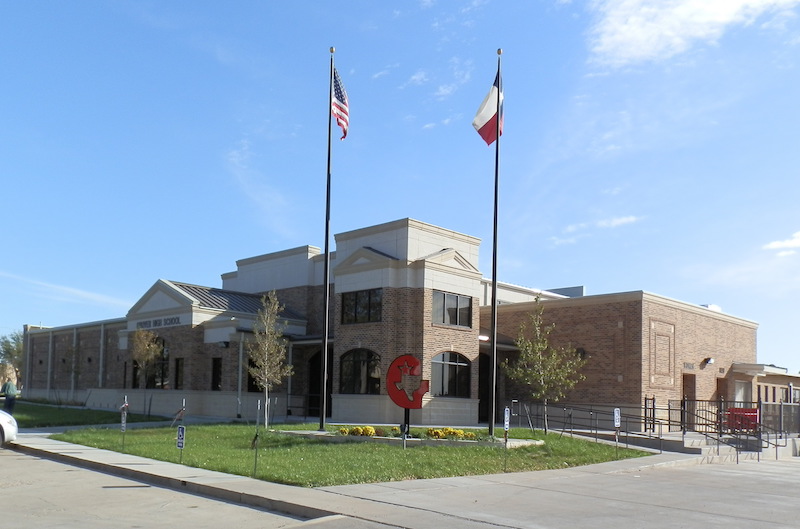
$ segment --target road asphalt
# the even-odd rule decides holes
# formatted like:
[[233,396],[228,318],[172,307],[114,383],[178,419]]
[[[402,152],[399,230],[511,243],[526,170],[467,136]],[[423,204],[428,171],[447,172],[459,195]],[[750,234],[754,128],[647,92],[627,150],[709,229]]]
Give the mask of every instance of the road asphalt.
[[22,431],[12,449],[29,454],[184,492],[291,515],[305,520],[299,527],[373,529],[387,526],[417,529],[466,528],[547,528],[646,527],[650,529],[686,527],[767,528],[800,527],[800,458],[717,464],[701,464],[698,455],[664,452],[638,458],[557,470],[312,488],[288,486],[53,440],[45,431]]

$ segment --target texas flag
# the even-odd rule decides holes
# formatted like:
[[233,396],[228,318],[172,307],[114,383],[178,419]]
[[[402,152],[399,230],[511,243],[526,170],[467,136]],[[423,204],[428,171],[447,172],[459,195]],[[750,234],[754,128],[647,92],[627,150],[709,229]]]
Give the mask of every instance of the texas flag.
[[[498,138],[498,133],[497,120],[500,119],[499,134],[502,135],[503,121],[503,99],[502,82],[499,71],[492,87],[483,101],[473,121],[473,126],[488,145],[490,145]],[[498,107],[498,98],[499,100],[499,110]]]

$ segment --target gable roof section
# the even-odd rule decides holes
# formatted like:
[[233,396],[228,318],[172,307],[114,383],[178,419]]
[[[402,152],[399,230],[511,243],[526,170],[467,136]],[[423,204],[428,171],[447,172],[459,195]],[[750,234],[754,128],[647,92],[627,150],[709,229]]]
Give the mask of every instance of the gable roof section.
[[[157,296],[161,299],[170,299],[168,305],[175,309],[182,307],[189,308],[223,312],[232,312],[255,315],[262,307],[261,299],[262,294],[247,293],[165,280],[158,280],[155,284],[129,312],[129,315],[138,312],[147,307],[147,301]],[[284,307],[280,314],[281,318],[296,320],[306,319],[294,311]],[[170,308],[162,305],[161,310]]]
[[479,270],[474,266],[458,251],[452,248],[446,248],[429,255],[420,258],[416,262],[423,262],[427,264],[434,264],[452,268],[467,272],[479,274]]
[[[262,309],[261,299],[264,294],[253,294],[177,282],[168,282],[188,297],[194,300],[199,307],[205,309],[255,314]],[[284,306],[279,316],[286,319],[303,320],[303,316]]]
[[401,262],[397,258],[370,247],[362,247],[354,252],[342,262],[336,265],[335,268],[337,273],[359,271],[369,269],[382,268],[396,266]]
[[192,300],[193,304],[205,309],[209,309],[223,311],[229,311],[256,314],[261,308],[261,295],[244,293],[171,281],[167,282],[187,297]]

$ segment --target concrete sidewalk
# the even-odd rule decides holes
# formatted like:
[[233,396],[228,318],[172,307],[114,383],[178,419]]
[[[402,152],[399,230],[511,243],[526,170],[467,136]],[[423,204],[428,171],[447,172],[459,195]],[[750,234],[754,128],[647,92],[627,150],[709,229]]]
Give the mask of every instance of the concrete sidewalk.
[[[715,526],[724,520],[726,528],[751,527],[756,519],[765,527],[792,527],[800,517],[797,501],[781,502],[780,490],[796,499],[796,478],[800,465],[796,460],[732,465],[697,465],[698,456],[673,453],[655,454],[647,457],[559,470],[328,487],[312,489],[283,485],[52,440],[43,432],[22,432],[14,448],[19,451],[156,485],[309,519],[308,525],[340,514],[354,520],[343,520],[341,527],[402,527],[416,529],[511,527],[515,528],[623,526],[627,527],[646,526],[650,528],[688,526]],[[750,508],[748,499],[765,493]],[[770,485],[770,480],[779,480],[780,487]],[[759,486],[759,476],[768,481]],[[767,494],[773,489],[778,496]]]

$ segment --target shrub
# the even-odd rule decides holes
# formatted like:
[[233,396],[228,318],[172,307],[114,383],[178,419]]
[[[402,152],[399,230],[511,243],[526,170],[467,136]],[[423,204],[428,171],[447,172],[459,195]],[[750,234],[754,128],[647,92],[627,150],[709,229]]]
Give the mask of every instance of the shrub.
[[339,428],[339,432],[341,435],[345,435],[345,436],[349,434],[349,432],[348,428],[344,427],[340,427],[342,428]]

